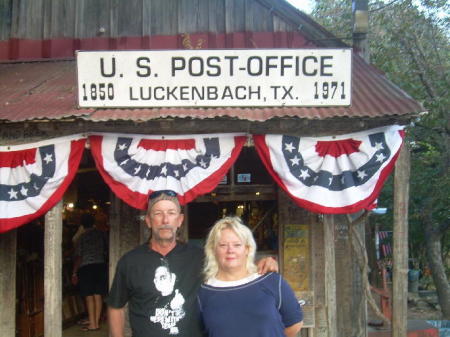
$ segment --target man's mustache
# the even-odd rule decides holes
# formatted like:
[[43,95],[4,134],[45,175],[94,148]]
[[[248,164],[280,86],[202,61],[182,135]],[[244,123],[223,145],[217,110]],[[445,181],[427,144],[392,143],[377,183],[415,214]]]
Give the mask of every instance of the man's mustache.
[[165,225],[160,227],[159,226],[158,231],[168,229],[172,230],[175,229],[171,226],[169,225]]

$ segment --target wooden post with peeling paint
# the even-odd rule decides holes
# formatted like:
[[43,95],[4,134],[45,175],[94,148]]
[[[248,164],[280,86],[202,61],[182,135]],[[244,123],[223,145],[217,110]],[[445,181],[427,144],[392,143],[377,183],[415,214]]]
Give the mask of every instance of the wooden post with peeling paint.
[[62,213],[63,209],[62,204],[62,200],[46,213],[45,220],[44,249],[44,335],[47,337],[62,337],[62,225]]
[[324,249],[325,261],[325,296],[327,317],[328,335],[330,337],[337,337],[337,318],[336,295],[336,279],[335,256],[335,217],[331,214],[326,214],[324,217],[324,241],[325,245]]
[[392,332],[392,337],[402,337],[407,335],[407,306],[408,284],[407,274],[408,272],[408,213],[409,191],[410,165],[410,154],[406,142],[402,147],[395,167],[394,182],[394,214],[393,237],[393,290],[392,307],[393,311]]
[[17,230],[13,230],[6,233],[0,234],[0,336],[5,337],[16,337],[16,256],[16,244]]

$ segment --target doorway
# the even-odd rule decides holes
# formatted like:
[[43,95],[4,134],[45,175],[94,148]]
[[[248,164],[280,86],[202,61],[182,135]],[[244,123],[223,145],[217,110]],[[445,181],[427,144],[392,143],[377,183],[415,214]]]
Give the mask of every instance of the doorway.
[[277,188],[272,178],[265,168],[253,146],[245,146],[235,163],[219,185],[210,193],[199,197],[189,204],[187,208],[188,238],[190,243],[203,247],[207,235],[210,229],[217,220],[226,216],[235,215],[241,217],[243,221],[253,232],[257,246],[258,255],[278,255],[278,240],[279,236],[278,213]]

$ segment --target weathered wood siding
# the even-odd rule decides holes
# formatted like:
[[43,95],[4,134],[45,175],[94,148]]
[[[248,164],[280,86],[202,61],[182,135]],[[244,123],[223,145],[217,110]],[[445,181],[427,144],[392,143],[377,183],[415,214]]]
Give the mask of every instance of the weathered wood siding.
[[44,39],[77,38],[111,37],[161,35],[174,35],[182,33],[222,33],[260,31],[270,32],[277,31],[297,31],[297,26],[292,23],[288,23],[275,12],[270,1],[240,0],[131,0],[124,1],[116,0],[0,0],[0,40],[17,39]]
[[[347,215],[335,215],[335,255],[336,277],[336,299],[337,313],[336,317],[337,321],[337,329],[342,336],[350,336],[357,337],[366,336],[366,304],[364,294],[364,285],[362,281],[361,271],[358,262],[357,254],[352,247],[352,240],[356,240],[349,226]],[[359,234],[360,238],[364,238],[364,220],[354,225]],[[350,218],[357,218],[362,214],[355,214]],[[347,323],[352,321],[352,325]]]

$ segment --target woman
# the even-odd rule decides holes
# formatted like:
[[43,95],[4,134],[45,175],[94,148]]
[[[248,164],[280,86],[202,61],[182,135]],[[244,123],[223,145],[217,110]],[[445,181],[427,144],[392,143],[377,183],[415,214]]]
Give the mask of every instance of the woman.
[[256,244],[250,229],[242,223],[239,217],[226,217],[215,223],[208,236],[205,247],[206,258],[204,267],[205,283],[201,286],[198,296],[200,309],[206,331],[210,337],[293,337],[299,332],[302,326],[303,313],[293,292],[287,283],[279,274],[271,273],[262,276],[256,273],[256,267],[254,263]]
[[106,250],[106,238],[104,233],[95,228],[94,224],[95,222],[93,215],[87,213],[82,215],[81,221],[84,231],[79,238],[77,244],[75,251],[75,259],[73,267],[72,282],[74,285],[78,284],[81,296],[85,298],[86,306],[89,318],[85,325],[80,329],[83,331],[95,331],[100,329],[100,324],[103,302],[103,297],[107,294],[108,288]]

